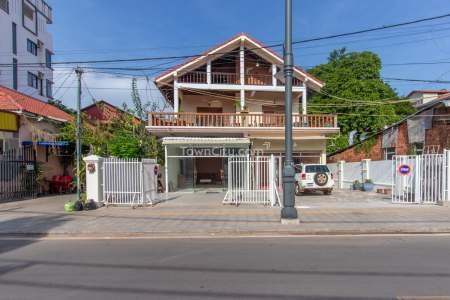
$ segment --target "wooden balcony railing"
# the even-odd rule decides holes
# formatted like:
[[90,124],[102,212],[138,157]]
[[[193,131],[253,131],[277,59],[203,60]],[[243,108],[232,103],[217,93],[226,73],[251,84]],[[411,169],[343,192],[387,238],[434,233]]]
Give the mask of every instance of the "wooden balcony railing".
[[[249,113],[193,113],[185,112],[181,113],[163,112],[153,112],[149,114],[149,126],[156,127],[234,127],[249,128],[284,127],[285,123],[285,118],[284,114],[271,114]],[[335,115],[328,114],[316,115],[307,115],[293,114],[293,128],[337,128],[337,119]]]
[[[211,75],[211,84],[225,84],[240,85],[240,73],[234,73],[212,72]],[[245,84],[250,85],[272,85],[272,75],[268,74],[245,74]],[[179,83],[207,83],[207,72],[189,72],[179,77],[178,80]],[[302,82],[297,78],[293,78],[293,86],[301,86]],[[277,85],[283,85],[278,79],[277,81]]]

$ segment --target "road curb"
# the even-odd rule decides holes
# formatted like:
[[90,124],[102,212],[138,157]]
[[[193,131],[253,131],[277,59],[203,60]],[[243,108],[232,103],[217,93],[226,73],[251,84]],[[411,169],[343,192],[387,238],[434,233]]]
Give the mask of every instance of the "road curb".
[[0,233],[0,239],[126,239],[177,238],[181,239],[184,238],[188,239],[193,238],[225,238],[272,237],[317,237],[348,236],[394,236],[407,235],[411,236],[418,235],[446,235],[450,234],[450,230],[431,230],[427,231],[393,230],[337,230],[332,231],[324,230],[306,231],[302,232],[296,231],[245,231],[197,233],[174,232],[170,233],[166,232],[155,232],[151,233],[147,232],[121,233],[31,233],[19,233],[15,232],[7,233]]

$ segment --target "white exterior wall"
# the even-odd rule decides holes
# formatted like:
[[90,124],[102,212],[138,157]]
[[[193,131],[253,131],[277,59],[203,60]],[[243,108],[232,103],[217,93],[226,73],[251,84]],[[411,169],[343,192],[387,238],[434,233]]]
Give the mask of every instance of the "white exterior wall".
[[[0,84],[9,88],[13,88],[13,58],[17,58],[18,68],[18,91],[26,94],[41,100],[47,100],[46,87],[46,80],[53,82],[53,70],[46,67],[46,49],[53,53],[53,43],[52,36],[48,31],[47,19],[39,12],[43,10],[41,0],[23,0],[35,9],[35,18],[37,18],[37,29],[36,24],[28,21],[23,22],[24,19],[22,15],[22,0],[9,0],[9,14],[0,8],[0,35],[1,39],[0,46]],[[38,75],[40,71],[43,75],[42,80],[43,97],[38,89],[28,86],[27,76],[28,72]],[[27,51],[27,39],[29,39],[38,45],[38,40],[42,42],[42,46],[38,48],[37,56]],[[12,25],[13,21],[17,26],[17,54],[13,54],[13,42]],[[34,64],[39,63],[43,65],[35,65],[23,66],[28,63]],[[27,23],[31,30],[24,27]]]

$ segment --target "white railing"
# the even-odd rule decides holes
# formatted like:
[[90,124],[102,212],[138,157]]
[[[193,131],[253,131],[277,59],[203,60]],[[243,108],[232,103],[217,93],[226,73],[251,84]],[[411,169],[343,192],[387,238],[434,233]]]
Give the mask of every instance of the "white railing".
[[254,157],[231,157],[228,162],[228,185],[227,192],[222,203],[239,205],[242,204],[250,204],[269,205],[274,206],[281,203],[278,191],[278,177],[277,173],[279,169],[277,166],[277,161],[274,156],[256,156]]
[[106,205],[129,205],[133,206],[140,205],[155,204],[159,199],[157,192],[157,178],[153,168],[157,166],[152,160],[142,161],[134,159],[105,158],[103,162],[103,198]]

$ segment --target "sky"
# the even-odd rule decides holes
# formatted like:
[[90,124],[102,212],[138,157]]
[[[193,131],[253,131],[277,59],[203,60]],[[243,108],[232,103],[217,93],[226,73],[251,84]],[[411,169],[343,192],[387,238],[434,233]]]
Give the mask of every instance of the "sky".
[[[284,34],[284,0],[127,0],[47,0],[53,8],[54,23],[50,27],[54,42],[54,61],[58,62],[166,56],[193,55],[201,52],[243,31],[265,44],[282,42]],[[333,39],[294,46],[294,63],[307,69],[320,63],[326,63],[329,52],[345,46],[349,51],[372,51],[380,56],[383,63],[382,76],[386,78],[406,78],[436,80],[450,80],[450,17],[439,20],[344,38]],[[392,24],[450,13],[450,0],[293,0],[293,39],[298,40],[347,32]],[[100,73],[89,69],[89,65],[82,65],[89,71],[84,75],[83,106],[91,104],[92,98],[106,100],[114,104],[131,103],[131,76]],[[161,101],[161,96],[152,83],[152,79],[161,69],[181,62],[177,61],[104,64],[95,66],[113,66],[148,67],[163,63],[157,71],[136,72],[141,95],[144,101]],[[54,76],[54,94],[67,105],[74,108],[76,101],[76,80],[70,69],[57,67]],[[450,88],[448,85],[389,81],[400,95],[406,95],[410,90]],[[416,65],[391,65],[412,62],[439,62],[438,64]],[[116,73],[125,71],[106,71]]]

